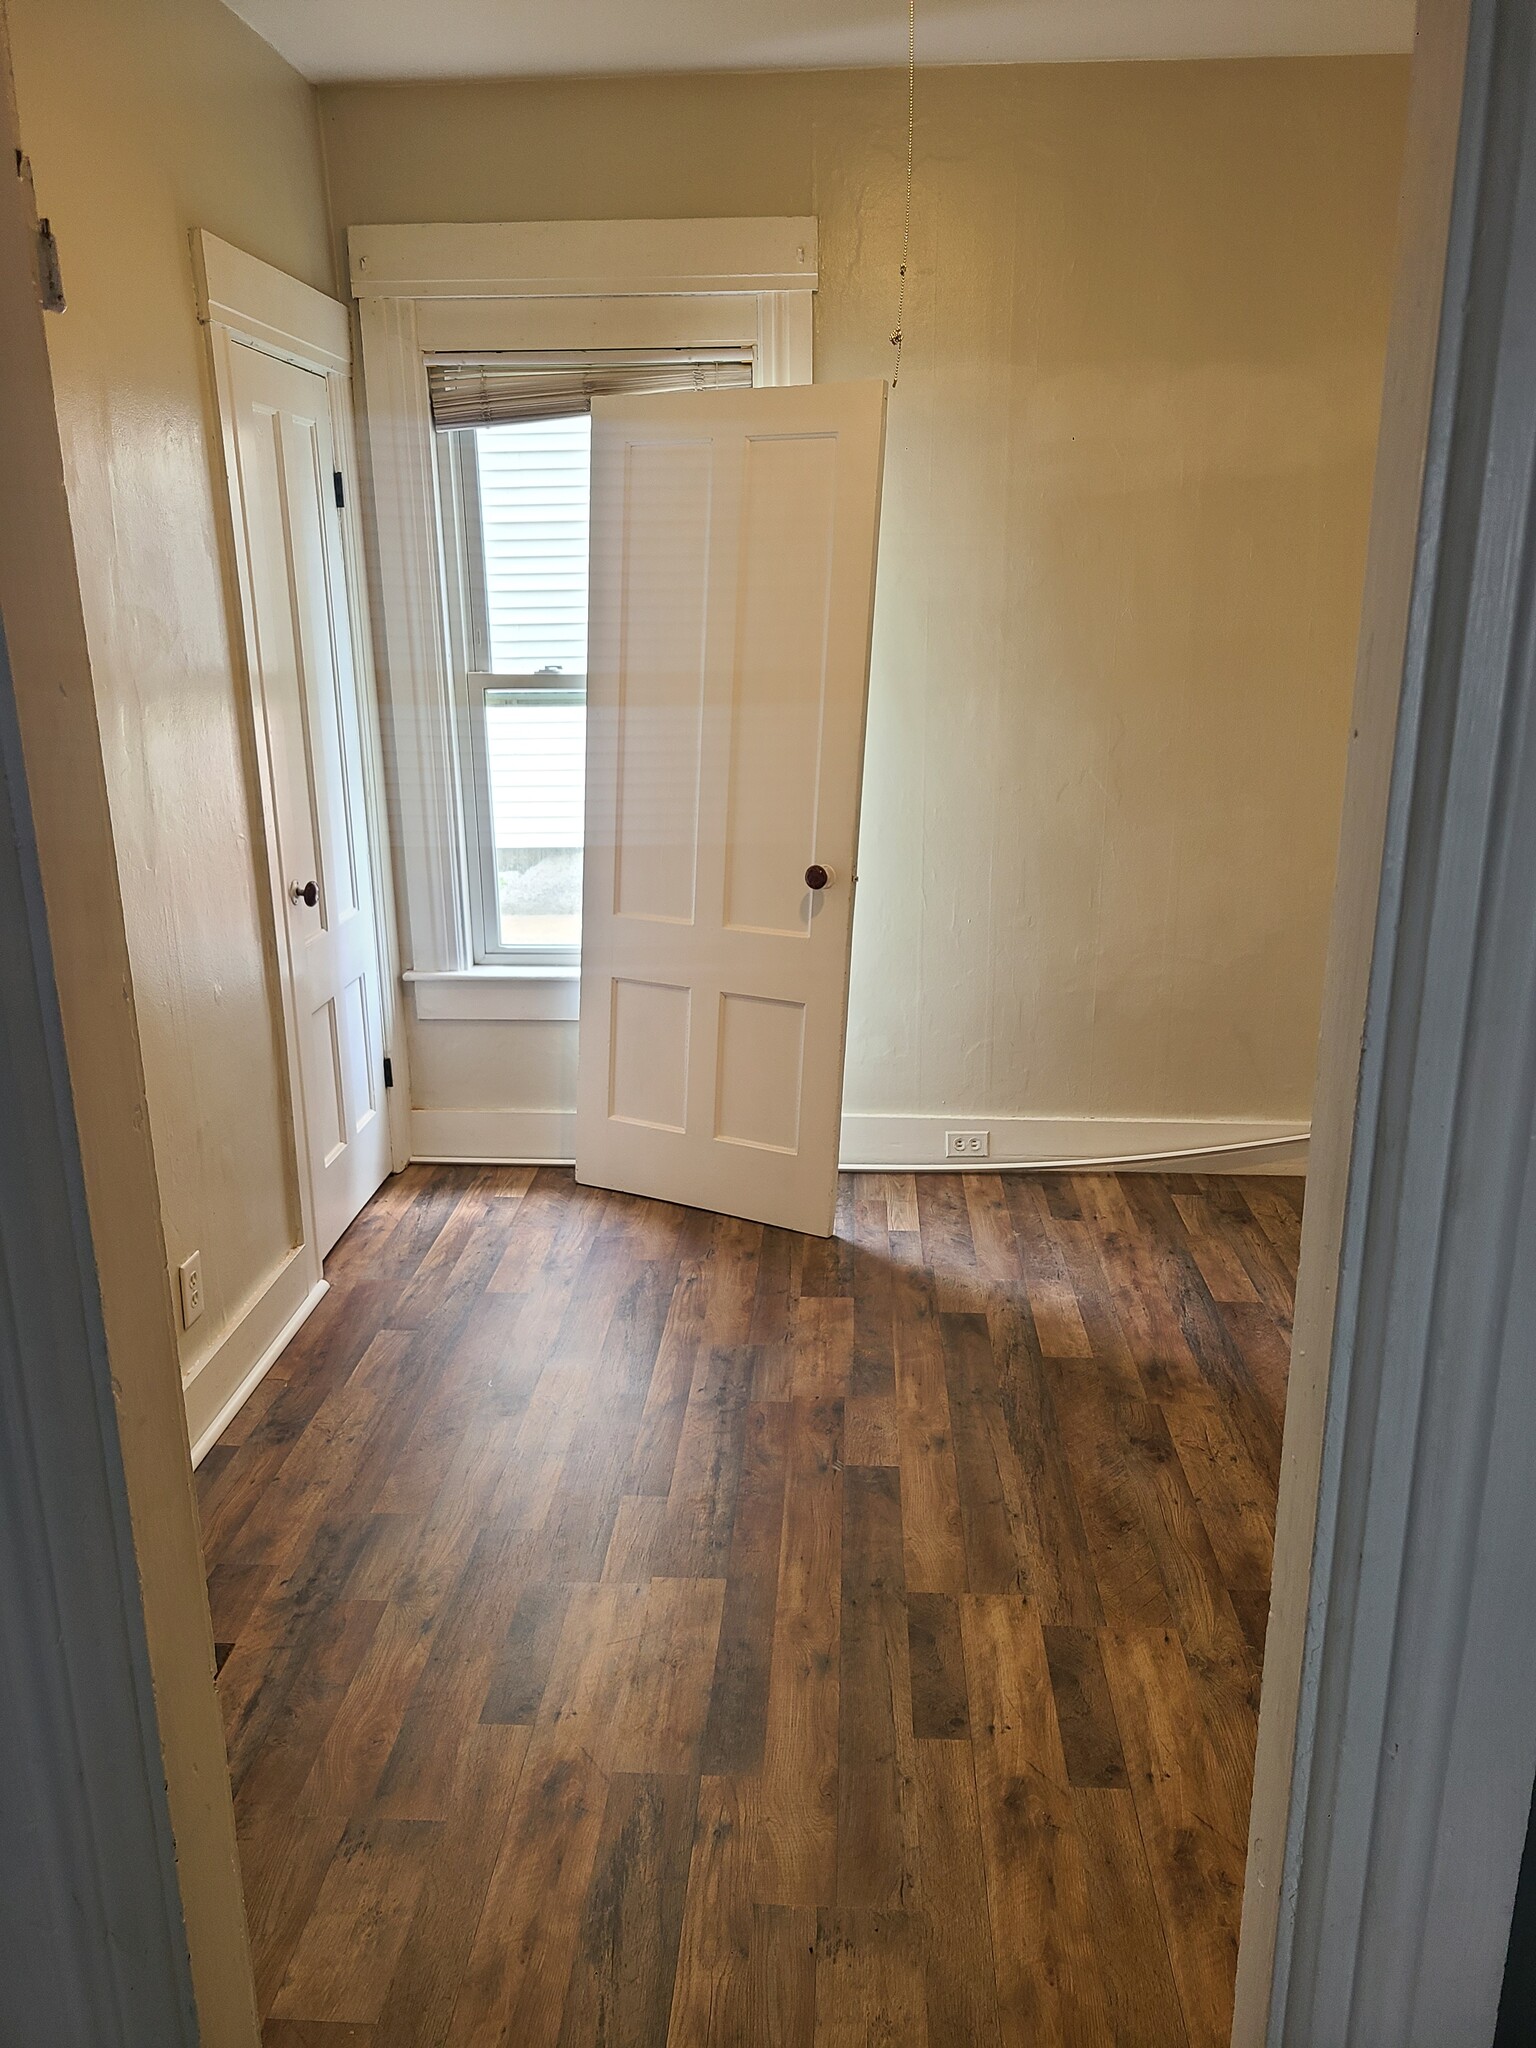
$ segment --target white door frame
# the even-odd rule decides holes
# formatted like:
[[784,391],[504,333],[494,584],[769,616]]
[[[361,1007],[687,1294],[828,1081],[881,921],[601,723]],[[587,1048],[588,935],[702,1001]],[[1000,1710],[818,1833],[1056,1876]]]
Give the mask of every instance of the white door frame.
[[394,1084],[387,1097],[392,1168],[397,1171],[409,1160],[409,1079],[400,1013],[400,988],[378,721],[360,520],[360,494],[352,410],[350,319],[345,305],[199,229],[192,237],[199,317],[208,328],[230,519],[230,552],[238,593],[275,953],[281,996],[287,1084],[292,1116],[289,1168],[302,1236],[300,1255],[312,1287],[321,1283],[321,1262],[316,1249],[308,1142],[301,1125],[303,1100],[293,968],[288,939],[287,879],[275,858],[277,838],[272,775],[253,636],[254,610],[244,549],[236,540],[242,518],[230,350],[239,341],[320,375],[326,382],[334,461],[343,479],[342,542],[363,759],[366,819],[371,851],[384,1055],[391,1060]]
[[1536,334],[1536,30],[1527,0],[1422,0],[1404,217],[1407,231],[1390,359],[1302,1262],[1233,2040],[1248,2048],[1487,2048],[1493,2038],[1536,1759],[1536,1617],[1528,1593],[1536,1536],[1536,946]]
[[0,1551],[0,1747],[18,1802],[0,1884],[0,1968],[8,2028],[33,2039],[257,2048],[259,2035],[223,1735],[212,1682],[213,1651],[161,1217],[108,798],[37,279],[37,227],[28,180],[13,173],[20,147],[3,13],[0,20],[0,392],[0,445],[7,451],[0,503],[0,608],[9,672],[0,682],[0,1148]]
[[[452,989],[507,976],[507,970],[475,969],[468,929],[455,731],[456,712],[437,521],[437,476],[425,368],[427,354],[503,347],[604,345],[606,316],[622,308],[632,344],[750,340],[757,384],[811,382],[812,298],[817,282],[816,221],[794,218],[355,226],[349,230],[352,293],[359,302],[379,593],[380,645],[393,746],[393,781],[409,977],[431,988],[435,1014],[485,1014],[452,1002]],[[540,1007],[497,1014],[547,1014]]]

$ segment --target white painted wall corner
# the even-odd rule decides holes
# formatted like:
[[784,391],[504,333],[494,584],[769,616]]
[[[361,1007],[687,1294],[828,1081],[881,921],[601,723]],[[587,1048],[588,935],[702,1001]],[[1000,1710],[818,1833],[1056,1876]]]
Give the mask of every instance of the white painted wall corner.
[[315,1278],[304,1247],[296,1249],[228,1330],[213,1351],[185,1377],[183,1387],[193,1466],[198,1465],[327,1291],[327,1281]]

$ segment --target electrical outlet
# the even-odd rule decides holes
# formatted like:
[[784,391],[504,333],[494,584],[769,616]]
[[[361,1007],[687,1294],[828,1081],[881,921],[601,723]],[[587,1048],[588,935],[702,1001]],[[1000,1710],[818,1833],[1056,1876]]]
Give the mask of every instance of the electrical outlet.
[[989,1156],[990,1135],[988,1131],[947,1131],[945,1142],[945,1157],[951,1159],[981,1159]]
[[200,1251],[194,1251],[178,1268],[183,1327],[190,1328],[203,1313],[204,1303]]

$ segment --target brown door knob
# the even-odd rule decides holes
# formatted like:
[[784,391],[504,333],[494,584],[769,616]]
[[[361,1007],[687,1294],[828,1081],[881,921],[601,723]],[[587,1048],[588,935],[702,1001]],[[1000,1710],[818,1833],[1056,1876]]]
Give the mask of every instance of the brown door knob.
[[810,891],[821,891],[828,887],[832,879],[831,871],[821,864],[812,864],[805,869],[804,881]]
[[306,884],[302,885],[295,883],[291,885],[289,890],[290,900],[296,905],[301,902],[310,907],[315,907],[318,902],[318,887],[316,882],[312,880]]

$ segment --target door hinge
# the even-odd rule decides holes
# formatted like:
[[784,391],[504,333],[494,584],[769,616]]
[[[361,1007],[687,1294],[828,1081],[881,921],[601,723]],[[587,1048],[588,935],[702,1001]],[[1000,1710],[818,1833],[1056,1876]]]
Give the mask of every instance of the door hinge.
[[333,482],[335,503],[338,510],[345,508],[344,480],[342,471],[336,470],[333,474]]
[[58,246],[48,217],[38,217],[30,162],[22,151],[16,150],[16,173],[26,186],[27,200],[33,223],[34,275],[39,304],[45,311],[62,312],[66,305]]
[[383,1067],[384,1087],[391,1090],[394,1084],[392,1060],[388,1055],[383,1058]]

